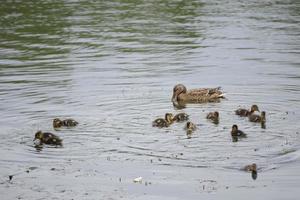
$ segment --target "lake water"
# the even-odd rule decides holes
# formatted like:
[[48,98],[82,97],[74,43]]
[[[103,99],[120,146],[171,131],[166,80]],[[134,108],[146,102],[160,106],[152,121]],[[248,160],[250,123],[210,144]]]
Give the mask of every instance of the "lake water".
[[[6,0],[0,5],[0,128],[0,187],[1,199],[195,199],[203,198],[220,199],[295,199],[299,196],[300,178],[300,4],[297,0],[279,1],[267,0],[233,1],[211,1],[207,0],[173,1],[134,0],[104,1],[75,0],[34,2],[30,1],[15,2]],[[181,82],[188,88],[221,86],[227,97],[219,103],[191,104],[182,109],[174,108],[171,102],[173,86]],[[167,128],[159,129],[151,126],[153,120],[167,113],[187,112],[198,128],[188,140],[183,128],[185,123],[177,123]],[[266,130],[233,113],[239,107],[248,108],[254,103],[267,113]],[[36,130],[53,132],[63,139],[63,148],[45,146],[41,149],[34,148],[33,140]],[[76,119],[79,123],[78,127],[53,130],[52,121],[55,117]],[[249,137],[233,143],[230,134],[232,124],[237,124]],[[251,174],[240,170],[244,166],[255,162],[258,167],[258,178],[252,181]],[[220,112],[220,123],[215,125],[205,119],[206,113],[216,110]],[[142,183],[134,183],[133,178],[142,177]],[[9,175],[13,176],[9,182]]]

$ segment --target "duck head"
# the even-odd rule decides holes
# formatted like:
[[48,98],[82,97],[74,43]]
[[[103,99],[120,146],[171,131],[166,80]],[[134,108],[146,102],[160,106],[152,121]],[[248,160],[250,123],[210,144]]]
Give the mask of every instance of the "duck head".
[[188,121],[186,124],[186,130],[188,131],[192,131],[196,130],[196,128],[195,124],[191,123],[193,122]]
[[187,91],[186,87],[182,84],[178,84],[174,86],[173,91],[172,102],[175,103],[173,102],[178,102],[178,95],[180,95],[182,93],[186,93]]
[[234,136],[236,136],[238,132],[238,127],[235,123],[232,127],[231,135],[232,134]]
[[166,113],[165,115],[165,119],[169,124],[173,122],[173,114],[171,113]]
[[37,139],[41,140],[43,136],[43,135],[42,131],[38,131],[37,133],[36,131],[35,137],[33,141],[35,141]]
[[62,121],[60,119],[56,118],[53,120],[53,126],[54,128],[58,128],[61,127],[62,123]]
[[251,112],[256,112],[254,111],[260,112],[258,106],[256,105],[252,105],[251,108]]

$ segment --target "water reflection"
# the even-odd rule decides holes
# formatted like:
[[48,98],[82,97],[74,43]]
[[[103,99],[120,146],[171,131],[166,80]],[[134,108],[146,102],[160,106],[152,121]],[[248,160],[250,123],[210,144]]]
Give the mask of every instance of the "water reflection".
[[[29,2],[18,4],[9,1],[3,4],[0,24],[4,31],[1,32],[1,51],[5,56],[1,59],[6,59],[5,64],[24,66],[24,62],[31,65],[38,65],[42,62],[53,67],[58,67],[60,63],[65,65],[73,61],[82,62],[87,59],[101,59],[102,56],[123,55],[134,53],[151,56],[164,53],[165,57],[170,58],[175,55],[181,57],[190,49],[199,48],[200,46],[197,41],[202,37],[197,24],[197,19],[201,14],[201,9],[203,4],[196,1],[163,1],[159,2],[145,1],[127,1],[99,2],[90,1],[86,2],[70,3],[58,1],[45,1],[42,3],[33,3]],[[58,63],[53,66],[50,61]]]
[[69,53],[71,50],[64,45],[68,37],[68,29],[70,24],[66,18],[70,13],[71,11],[65,7],[61,1],[37,2],[28,2],[16,3],[12,1],[2,2],[1,11],[1,16],[0,25],[2,28],[0,35],[1,52],[2,58],[6,63],[1,62],[0,65],[8,64],[16,66],[24,67],[24,62],[31,61],[30,63],[34,65],[45,62],[50,64],[52,59],[61,59]]
[[257,171],[252,171],[251,174],[252,179],[255,180],[257,179]]

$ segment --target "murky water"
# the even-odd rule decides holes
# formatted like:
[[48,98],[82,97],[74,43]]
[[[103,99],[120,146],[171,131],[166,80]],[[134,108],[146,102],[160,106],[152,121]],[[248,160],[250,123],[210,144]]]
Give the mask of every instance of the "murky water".
[[[0,7],[0,109],[1,113],[0,124],[0,190],[5,199],[154,199],[196,199],[200,197],[230,199],[241,196],[252,199],[261,194],[273,199],[294,198],[299,194],[300,178],[299,173],[300,161],[300,129],[298,124],[300,119],[300,1],[221,1],[106,1],[71,1],[18,2],[4,1]],[[173,87],[176,83],[184,83],[188,88],[221,86],[226,93],[227,99],[217,103],[190,105],[181,110],[175,109],[170,101]],[[161,129],[150,127],[155,118],[163,116],[167,112],[186,112],[199,129],[188,140],[181,122],[167,128]],[[266,130],[233,113],[239,107],[248,107],[254,103],[267,113]],[[50,131],[63,138],[64,148],[43,147],[40,151],[34,148],[33,137],[37,130]],[[80,122],[79,127],[56,130],[52,129],[52,119],[71,117]],[[233,143],[230,134],[232,124],[237,124],[249,137]],[[257,163],[259,169],[257,181],[252,180],[251,175],[239,169],[250,163]],[[206,113],[216,110],[220,112],[220,123],[215,125],[205,119]],[[133,178],[143,176],[143,184],[133,183]],[[13,175],[13,179],[8,182],[8,175]]]

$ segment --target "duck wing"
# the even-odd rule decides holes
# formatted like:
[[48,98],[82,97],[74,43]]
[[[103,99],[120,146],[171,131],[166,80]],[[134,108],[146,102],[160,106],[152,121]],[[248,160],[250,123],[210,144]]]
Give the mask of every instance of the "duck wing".
[[222,87],[217,87],[215,88],[204,88],[192,89],[188,91],[188,94],[193,95],[193,94],[199,96],[211,96],[216,95],[216,97],[219,97],[224,94],[222,93],[221,88]]

